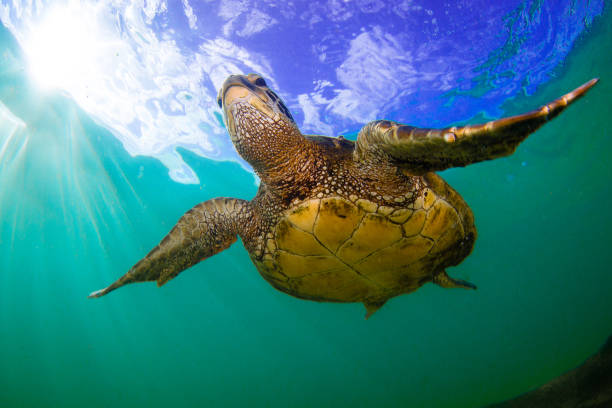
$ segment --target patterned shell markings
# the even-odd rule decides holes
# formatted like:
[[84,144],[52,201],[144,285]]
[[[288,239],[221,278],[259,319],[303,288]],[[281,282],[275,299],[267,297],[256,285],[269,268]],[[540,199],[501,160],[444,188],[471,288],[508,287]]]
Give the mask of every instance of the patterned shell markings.
[[354,202],[338,197],[308,200],[286,211],[276,227],[274,236],[267,241],[268,253],[262,262],[255,262],[261,273],[278,288],[296,296],[316,300],[350,302],[383,302],[390,297],[413,291],[431,279],[431,272],[437,262],[444,262],[436,257],[465,238],[464,222],[470,223],[469,230],[473,230],[471,219],[462,221],[456,210],[446,201],[429,189],[425,189],[422,195],[411,205],[395,209],[378,205],[370,200],[358,199]]

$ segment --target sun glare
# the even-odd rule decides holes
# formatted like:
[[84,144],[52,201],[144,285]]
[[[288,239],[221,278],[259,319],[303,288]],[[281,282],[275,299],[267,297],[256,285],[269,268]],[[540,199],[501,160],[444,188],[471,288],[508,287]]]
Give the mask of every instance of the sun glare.
[[93,10],[71,4],[61,7],[57,7],[49,11],[38,24],[33,26],[24,42],[24,48],[28,61],[30,74],[35,81],[45,88],[59,88],[68,90],[76,84],[84,84],[96,71],[96,50],[99,42],[97,26]]

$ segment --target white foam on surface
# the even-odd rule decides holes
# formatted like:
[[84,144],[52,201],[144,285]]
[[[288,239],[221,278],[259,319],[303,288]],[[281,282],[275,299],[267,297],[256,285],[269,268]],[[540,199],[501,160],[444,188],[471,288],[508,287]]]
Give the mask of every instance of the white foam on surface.
[[[203,156],[223,160],[239,160],[218,117],[221,113],[216,104],[216,91],[227,75],[246,71],[272,75],[270,65],[262,56],[256,55],[222,38],[204,39],[196,52],[182,49],[173,38],[171,30],[153,30],[154,20],[168,10],[164,1],[85,1],[69,0],[42,2],[16,1],[10,6],[4,5],[0,11],[1,21],[15,36],[25,53],[31,76],[42,89],[56,89],[66,93],[101,124],[111,130],[130,154],[151,156],[161,160],[174,180],[184,183],[199,183],[197,176],[176,151],[176,147],[182,146]],[[192,29],[197,28],[197,20],[187,0],[183,0],[184,12]],[[262,29],[259,25],[245,27],[246,34]]]
[[[225,130],[216,101],[217,91],[229,74],[256,72],[286,101],[304,134],[335,135],[355,132],[368,121],[383,118],[420,126],[443,126],[478,115],[498,116],[503,101],[545,82],[568,51],[588,19],[602,11],[603,0],[595,0],[590,7],[562,3],[573,15],[543,3],[535,15],[525,15],[519,0],[509,5],[493,3],[484,8],[479,2],[446,3],[430,10],[424,1],[404,0],[386,8],[381,0],[310,2],[300,3],[244,0],[5,0],[0,0],[0,20],[14,35],[26,56],[31,77],[43,89],[61,90],[75,100],[77,104],[120,140],[128,153],[158,158],[169,170],[169,176],[181,183],[199,183],[198,177],[175,150],[180,146],[207,158],[236,161],[248,169],[248,165],[238,157]],[[537,47],[516,50],[506,44],[538,43]],[[575,24],[566,23],[567,16],[575,16]],[[543,47],[541,32],[548,33]],[[503,18],[517,3],[519,7]],[[456,18],[475,15],[479,18]]]

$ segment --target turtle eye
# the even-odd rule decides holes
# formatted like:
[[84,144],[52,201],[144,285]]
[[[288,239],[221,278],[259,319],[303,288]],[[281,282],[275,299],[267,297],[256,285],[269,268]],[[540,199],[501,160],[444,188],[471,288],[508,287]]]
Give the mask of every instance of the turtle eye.
[[223,109],[222,108],[222,99],[219,97],[217,101],[219,108]]
[[260,87],[267,87],[267,85],[265,81],[262,77],[259,77],[255,79],[254,84]]

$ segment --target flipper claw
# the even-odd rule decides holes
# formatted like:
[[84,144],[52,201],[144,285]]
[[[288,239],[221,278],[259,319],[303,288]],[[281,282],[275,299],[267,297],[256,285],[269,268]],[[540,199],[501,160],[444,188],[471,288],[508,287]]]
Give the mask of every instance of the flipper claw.
[[122,286],[131,283],[135,281],[132,275],[128,272],[129,273],[123,276],[113,283],[105,288],[92,292],[88,296],[88,298],[96,298],[101,297]]
[[92,292],[88,295],[88,298],[95,298],[100,297],[104,295],[105,295],[105,289],[100,289],[102,290],[99,290]]

